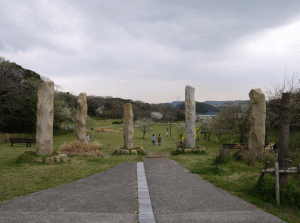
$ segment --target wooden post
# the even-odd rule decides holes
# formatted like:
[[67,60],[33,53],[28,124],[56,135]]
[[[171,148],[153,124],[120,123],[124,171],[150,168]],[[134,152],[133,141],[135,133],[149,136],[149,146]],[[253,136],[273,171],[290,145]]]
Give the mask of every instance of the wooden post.
[[[264,176],[265,172],[262,172],[260,177],[258,181],[262,180]],[[270,163],[271,162],[267,161],[265,166],[264,169],[265,171],[267,168]]]
[[[280,110],[280,114],[279,135],[279,140],[278,157],[279,169],[282,170],[287,170],[289,167],[289,153],[288,149],[289,141],[289,123],[290,105],[291,93],[282,93],[281,103]],[[279,183],[281,188],[286,188],[288,174],[286,173],[282,173],[284,174],[281,174]]]
[[280,198],[279,183],[279,178],[280,180],[279,175],[279,166],[277,161],[275,164],[275,180],[276,196],[276,201],[279,206],[280,204]]

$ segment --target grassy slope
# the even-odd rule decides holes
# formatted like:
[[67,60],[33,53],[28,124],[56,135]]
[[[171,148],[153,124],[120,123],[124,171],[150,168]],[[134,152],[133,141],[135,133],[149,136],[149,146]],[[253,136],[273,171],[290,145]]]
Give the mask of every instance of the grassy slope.
[[[71,161],[67,163],[50,165],[42,164],[16,164],[17,157],[27,150],[35,151],[35,146],[27,147],[21,144],[17,144],[11,147],[9,143],[0,144],[0,202],[20,196],[65,184],[109,169],[123,162],[137,162],[142,160],[142,156],[137,156],[125,155],[121,156],[112,154],[116,147],[123,146],[122,124],[111,124],[111,121],[93,121],[92,128],[105,127],[122,132],[118,133],[101,132],[100,135],[94,131],[88,130],[88,134],[97,136],[97,138],[91,138],[90,141],[98,140],[103,146],[102,152],[104,156],[100,158],[76,157],[71,157]],[[174,151],[178,140],[175,128],[175,126],[172,126],[172,133],[173,139],[165,138],[166,130],[169,126],[159,126],[155,125],[153,131],[146,133],[145,139],[142,139],[142,132],[135,128],[135,146],[141,146],[145,148],[149,156],[168,157],[194,172],[198,174],[203,178],[226,190],[230,193],[234,194],[289,222],[300,222],[300,213],[290,208],[279,208],[275,205],[271,203],[265,202],[248,194],[247,190],[255,185],[259,176],[263,164],[259,163],[253,167],[249,167],[240,162],[232,161],[229,163],[216,166],[213,163],[218,153],[221,142],[215,142],[215,138],[212,135],[210,143],[201,139],[198,143],[206,148],[207,154],[203,155],[187,154],[175,156],[170,155],[170,152]],[[54,149],[58,148],[65,142],[75,141],[76,137],[74,133],[54,137]],[[154,133],[157,139],[159,132],[162,136],[162,146],[152,146],[151,139],[151,135]],[[267,173],[265,176],[266,181],[273,181],[274,177]],[[229,137],[223,139],[229,141]]]

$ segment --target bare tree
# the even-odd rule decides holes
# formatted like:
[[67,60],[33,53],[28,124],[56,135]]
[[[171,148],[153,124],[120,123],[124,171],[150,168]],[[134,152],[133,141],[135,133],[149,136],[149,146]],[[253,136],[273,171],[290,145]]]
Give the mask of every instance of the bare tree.
[[236,104],[228,106],[226,109],[222,109],[220,113],[219,114],[219,125],[223,127],[221,128],[226,131],[230,132],[238,136],[239,138],[239,142],[242,143],[248,132],[250,128],[249,117],[250,112],[249,105],[242,104],[240,103],[236,103]]

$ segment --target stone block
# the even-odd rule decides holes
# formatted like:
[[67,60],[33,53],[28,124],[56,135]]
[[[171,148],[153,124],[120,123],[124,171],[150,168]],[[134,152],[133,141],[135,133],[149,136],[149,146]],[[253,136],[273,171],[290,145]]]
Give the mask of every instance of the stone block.
[[129,150],[123,150],[124,155],[125,154],[129,154]]
[[54,111],[54,82],[44,82],[38,86],[38,92],[37,111],[36,134],[36,155],[52,155],[53,151],[53,133]]
[[124,146],[124,148],[133,149],[134,147],[134,135],[133,120],[133,116],[132,105],[129,103],[128,103],[124,105],[124,113],[123,128]]
[[68,161],[68,157],[67,154],[60,154],[59,157],[62,157],[63,162],[67,162]]
[[133,154],[137,155],[137,150],[131,150],[131,154]]
[[58,163],[60,163],[61,159],[59,155],[57,156],[53,156],[54,160]]
[[54,158],[52,157],[46,157],[45,163],[50,164],[54,164]]
[[86,139],[87,134],[86,127],[87,109],[86,93],[80,93],[78,98],[77,105],[76,115],[75,122],[76,123],[75,125],[77,140],[80,142],[84,144],[88,143]]
[[192,152],[192,149],[184,149],[184,152],[188,153]]
[[195,148],[195,123],[196,113],[195,94],[195,88],[188,85],[185,88],[185,142],[186,147]]
[[252,89],[249,94],[250,100],[250,113],[249,118],[250,126],[248,142],[249,146],[250,149],[259,150],[263,148],[264,148],[265,138],[265,130],[266,108],[266,103],[265,96],[262,92],[261,89]]
[[43,161],[42,157],[38,157],[36,160],[36,162],[41,163],[43,163]]

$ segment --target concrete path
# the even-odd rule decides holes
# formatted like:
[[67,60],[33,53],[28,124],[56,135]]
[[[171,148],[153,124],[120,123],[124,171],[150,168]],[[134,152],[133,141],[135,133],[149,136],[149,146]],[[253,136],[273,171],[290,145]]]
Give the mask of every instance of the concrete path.
[[201,222],[210,223],[229,222],[227,223],[245,222],[274,223],[283,221],[276,217],[263,211],[248,203],[216,187],[195,174],[190,173],[190,171],[171,160],[167,159],[145,159],[144,163],[150,197],[155,218],[157,223],[194,223]]
[[[114,223],[125,222],[123,223],[149,222],[165,223],[172,222],[176,223],[219,222],[248,222],[271,223],[283,222],[278,218],[261,210],[250,204],[238,198],[233,196],[209,183],[173,161],[168,159],[145,159],[144,163],[123,163],[111,169],[77,181],[58,187],[42,191],[0,203],[0,223],[36,223],[52,222],[57,223],[63,222],[72,223],[79,222],[85,223],[89,222]],[[137,207],[137,191],[139,194],[139,217],[136,213]],[[137,190],[137,179],[140,188]],[[152,209],[154,214],[151,214]]]
[[56,223],[64,222],[71,223],[82,223],[93,222],[118,223],[120,222],[129,223],[138,221],[137,208],[137,187],[136,183],[137,171],[137,164],[133,162],[131,163],[123,163],[111,169],[71,183],[58,187],[19,197],[0,203],[0,222],[3,223],[47,223],[51,222]]

